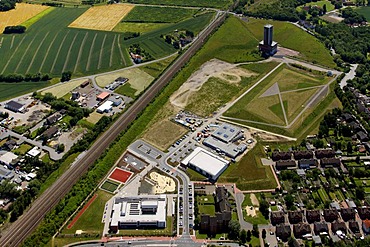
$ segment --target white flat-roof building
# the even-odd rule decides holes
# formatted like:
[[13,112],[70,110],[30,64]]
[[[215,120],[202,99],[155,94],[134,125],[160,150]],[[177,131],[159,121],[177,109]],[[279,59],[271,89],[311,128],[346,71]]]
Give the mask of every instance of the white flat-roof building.
[[229,165],[229,161],[226,160],[200,147],[198,147],[181,162],[184,166],[187,166],[206,176],[212,180],[216,180]]
[[120,229],[131,228],[166,228],[166,195],[147,195],[143,196],[123,197],[115,197],[111,215],[110,225],[110,229],[112,232],[116,232]]
[[13,160],[14,160],[18,158],[18,156],[11,152],[7,152],[1,156],[0,157],[0,163],[5,165],[8,166],[12,165]]
[[27,152],[27,155],[32,157],[36,157],[41,154],[41,151],[37,149],[39,148],[36,146],[34,147],[30,150]]
[[212,136],[226,143],[232,142],[241,132],[241,129],[238,127],[228,124],[223,123],[223,124],[216,129],[212,134]]
[[109,101],[104,102],[102,105],[97,108],[97,112],[100,113],[108,112],[112,110],[112,108],[113,102],[108,100]]

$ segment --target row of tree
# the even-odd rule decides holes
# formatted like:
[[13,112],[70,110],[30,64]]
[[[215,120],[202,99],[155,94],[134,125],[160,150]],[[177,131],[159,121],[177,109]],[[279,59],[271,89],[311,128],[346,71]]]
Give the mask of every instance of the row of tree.
[[17,1],[15,0],[1,0],[0,3],[0,11],[7,11],[15,8],[15,6]]
[[3,34],[11,34],[15,33],[18,34],[24,33],[26,31],[26,27],[21,25],[16,25],[18,26],[6,26],[3,32]]
[[0,74],[0,80],[1,82],[5,82],[16,83],[25,81],[28,82],[33,81],[31,82],[47,81],[51,79],[51,77],[47,74],[38,73],[32,74],[29,73],[25,75],[17,74],[8,74],[6,75]]

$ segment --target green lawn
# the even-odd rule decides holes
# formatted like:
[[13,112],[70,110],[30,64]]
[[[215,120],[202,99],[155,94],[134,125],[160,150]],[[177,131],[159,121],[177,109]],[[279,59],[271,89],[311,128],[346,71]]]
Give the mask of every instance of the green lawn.
[[157,78],[172,62],[177,58],[177,54],[166,59],[162,60],[161,61],[145,65],[140,67],[140,70],[142,70],[155,78]]
[[13,150],[14,153],[18,155],[23,155],[27,153],[31,148],[32,150],[32,146],[26,143],[24,143],[20,145],[17,149]]
[[328,195],[324,189],[322,188],[321,187],[318,191],[318,193],[323,203],[327,202],[325,201],[330,201],[330,199]]
[[250,19],[246,26],[248,29],[254,36],[258,40],[262,40],[263,36],[263,26],[268,23],[274,25],[274,40],[278,42],[282,46],[299,52],[300,53],[299,57],[310,62],[319,64],[327,67],[332,68],[336,67],[333,58],[330,54],[329,50],[316,38],[290,23],[277,21],[258,19]]
[[119,184],[110,180],[106,180],[101,186],[101,188],[108,191],[112,193],[118,188]]
[[128,83],[125,83],[125,84],[119,87],[115,90],[115,94],[116,93],[130,97],[134,99],[136,98],[135,93],[136,95],[137,90],[131,87],[132,86]]
[[297,7],[297,10],[301,10],[303,6],[317,6],[323,8],[324,5],[326,5],[327,12],[334,10],[334,5],[329,1],[318,1],[316,2],[312,1],[314,2],[307,3],[304,5]]
[[223,174],[219,177],[218,182],[225,182],[236,183],[237,187],[241,190],[268,189],[274,189],[276,186],[276,182],[274,178],[271,170],[269,166],[263,166],[260,159],[265,156],[262,145],[258,144],[245,155],[242,158],[239,162],[230,165]]
[[212,216],[215,215],[215,206],[214,197],[211,195],[208,195],[204,196],[198,196],[197,202],[198,204],[199,210],[199,214],[208,214]]
[[365,6],[363,7],[359,7],[355,9],[356,12],[363,15],[368,20],[366,21],[370,21],[370,8],[369,6]]
[[184,0],[186,1],[180,0],[131,0],[132,3],[150,4],[157,5],[166,5],[183,6],[187,6],[206,7],[225,8],[229,6],[232,2],[229,0]]
[[[0,101],[4,101],[27,93],[31,93],[45,87],[52,85],[52,83],[50,82],[28,82],[10,83],[0,82]],[[3,60],[0,60],[0,64],[1,62]],[[1,50],[0,53],[1,55]]]
[[186,171],[186,172],[189,177],[191,181],[202,181],[207,180],[207,177],[206,177],[192,169],[188,168]]
[[170,7],[165,7],[167,8],[162,7],[142,6],[136,6],[123,18],[122,22],[136,22],[141,23],[145,22],[152,23],[176,23],[187,18],[191,18],[198,10],[194,9],[189,9]]
[[69,222],[63,230],[62,229],[62,234],[75,233],[76,230],[82,230],[87,233],[101,233],[103,229],[104,225],[102,221],[103,214],[106,202],[113,196],[109,193],[101,190],[99,190],[95,193],[98,195],[95,199],[87,209],[70,229],[67,229]]

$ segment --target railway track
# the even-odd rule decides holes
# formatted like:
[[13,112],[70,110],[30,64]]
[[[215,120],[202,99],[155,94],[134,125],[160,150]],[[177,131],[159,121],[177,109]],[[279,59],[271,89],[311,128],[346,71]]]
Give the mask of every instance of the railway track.
[[0,239],[0,246],[19,246],[33,231],[51,209],[56,206],[61,199],[70,191],[72,187],[79,179],[110,145],[122,131],[124,131],[130,123],[134,121],[137,116],[155,97],[173,77],[190,59],[203,44],[208,37],[218,26],[222,24],[226,17],[226,13],[218,12],[214,20],[199,34],[198,38],[194,40],[193,45],[189,47],[179,59],[174,62],[170,68],[166,70],[150,88],[123,114],[113,123],[111,127],[100,136],[85,154],[84,158],[78,160],[74,166],[66,171],[58,180],[34,201],[28,210],[3,233]]

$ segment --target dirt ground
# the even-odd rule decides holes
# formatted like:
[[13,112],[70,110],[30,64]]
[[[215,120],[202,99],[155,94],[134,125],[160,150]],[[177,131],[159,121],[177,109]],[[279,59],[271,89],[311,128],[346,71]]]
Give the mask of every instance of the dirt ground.
[[259,202],[256,196],[254,195],[256,194],[251,193],[250,196],[251,201],[254,206],[259,206]]
[[276,55],[285,56],[299,56],[300,54],[300,53],[294,50],[288,49],[289,48],[280,47],[279,45]]
[[250,77],[256,75],[256,74],[245,69],[240,68],[236,67],[239,65],[228,63],[217,59],[213,59],[203,64],[199,70],[192,74],[186,82],[170,97],[170,102],[175,106],[180,108],[184,108],[188,103],[189,98],[194,92],[199,91],[202,86],[209,78],[213,77],[217,77],[226,81],[230,83],[238,83],[241,81],[241,77]]
[[156,172],[153,172],[149,175],[152,180],[156,182],[155,191],[156,194],[162,194],[168,192],[174,192],[176,188],[176,186],[175,182],[172,178],[165,176],[162,175]]
[[257,208],[249,206],[248,205],[245,209],[247,214],[247,216],[255,217],[257,214]]

